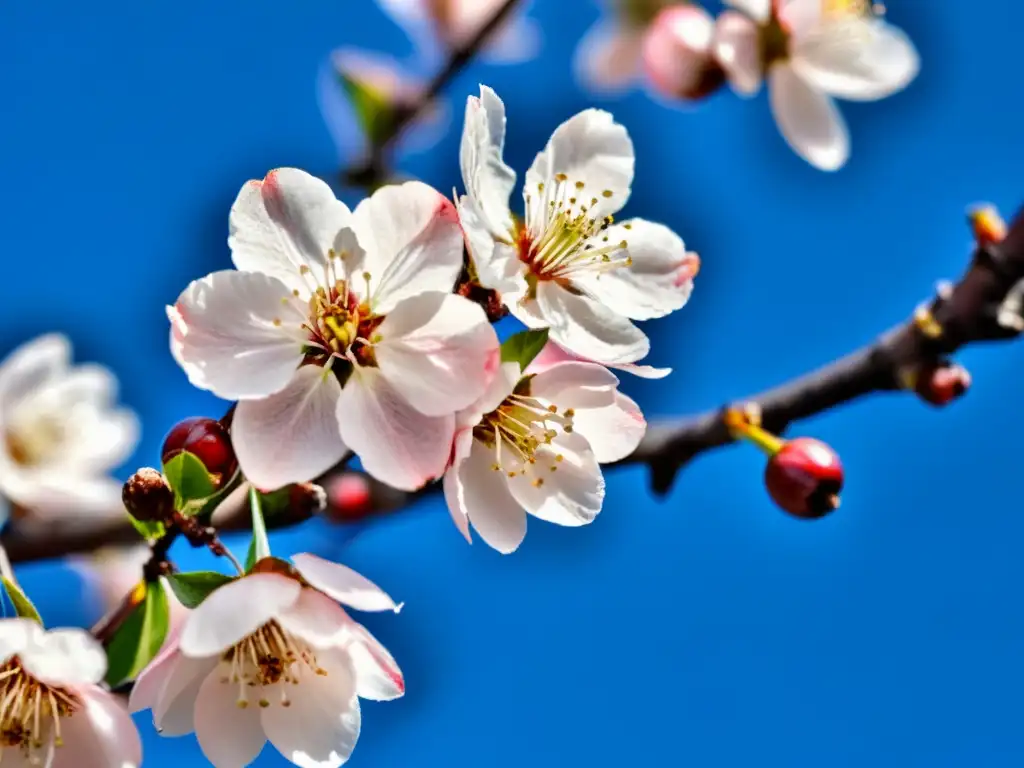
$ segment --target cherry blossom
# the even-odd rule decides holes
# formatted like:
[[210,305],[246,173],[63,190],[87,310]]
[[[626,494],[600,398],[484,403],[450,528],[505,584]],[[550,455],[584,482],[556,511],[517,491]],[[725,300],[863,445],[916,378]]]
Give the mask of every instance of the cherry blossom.
[[115,406],[119,383],[109,370],[97,364],[71,365],[71,345],[65,336],[50,333],[16,348],[0,365],[0,493],[29,515],[42,521],[61,516],[71,524],[74,516],[118,516],[123,514],[120,483],[107,473],[123,462],[135,448],[140,430],[135,413]]
[[481,307],[450,292],[462,267],[463,239],[453,204],[420,181],[383,187],[350,212],[324,182],[297,169],[280,169],[245,185],[231,210],[229,242],[236,270],[215,272],[189,285],[169,311],[172,352],[194,385],[239,402],[232,423],[232,439],[242,471],[259,488],[270,489],[316,477],[338,461],[348,448],[358,454],[367,473],[397,488],[412,490],[441,475],[447,459],[455,412],[477,399],[489,382],[498,360],[498,340]]
[[504,303],[516,317],[530,328],[549,327],[552,340],[583,358],[608,365],[632,364],[646,356],[650,346],[647,337],[631,321],[664,316],[687,303],[699,262],[675,233],[665,226],[637,218],[615,224],[613,217],[628,199],[634,171],[633,146],[625,128],[604,111],[589,108],[560,125],[526,174],[524,220],[517,222],[508,204],[517,177],[502,158],[505,133],[505,107],[494,91],[482,85],[481,96],[468,99],[460,159],[466,194],[459,200],[459,211],[474,265],[483,284],[500,292]]
[[740,0],[728,0],[735,10],[723,13],[716,22],[716,55],[737,92],[750,96],[759,90],[763,77],[768,76],[771,108],[783,137],[795,152],[820,170],[837,170],[845,164],[850,153],[847,127],[832,98],[860,101],[880,100],[903,89],[917,76],[920,64],[915,47],[902,31],[884,21],[868,0]]
[[592,522],[600,511],[604,496],[604,481],[599,464],[619,460],[634,451],[646,431],[646,423],[637,403],[617,391],[618,379],[603,366],[569,359],[555,348],[521,373],[518,363],[505,363],[487,392],[473,406],[460,413],[451,466],[444,476],[443,487],[450,513],[458,529],[470,540],[469,523],[487,543],[504,554],[516,550],[525,536],[527,514],[560,525],[579,526]]
[[673,4],[674,0],[601,0],[602,13],[600,18],[587,32],[577,47],[574,57],[574,68],[577,76],[584,85],[592,90],[609,93],[621,91],[633,86],[640,78],[645,34],[661,9]]
[[353,620],[338,603],[363,611],[396,611],[402,608],[374,584],[346,567],[307,553],[292,557],[294,568],[280,560],[264,559],[250,573],[217,589],[189,615],[182,627],[138,679],[129,700],[132,713],[151,708],[155,726],[167,737],[194,732],[206,757],[217,768],[238,768],[254,761],[268,740],[286,759],[302,767],[335,768],[348,760],[359,736],[361,719],[358,697],[387,701],[404,695],[404,679],[392,656],[365,628]]
[[46,631],[35,621],[22,618],[0,619],[0,746],[0,763],[6,768],[24,768],[37,765],[49,768],[138,768],[143,757],[139,736],[127,711],[113,696],[100,687],[107,665],[106,655],[97,641],[82,629],[58,629]]

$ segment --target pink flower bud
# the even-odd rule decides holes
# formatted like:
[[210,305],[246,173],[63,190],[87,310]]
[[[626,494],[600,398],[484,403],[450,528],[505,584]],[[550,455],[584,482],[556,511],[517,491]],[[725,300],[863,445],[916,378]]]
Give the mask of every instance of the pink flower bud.
[[947,360],[943,360],[923,367],[916,375],[914,390],[924,401],[939,407],[947,405],[966,393],[970,386],[972,381],[970,373],[960,364]]
[[327,513],[331,520],[338,522],[352,522],[360,520],[372,513],[373,509],[369,479],[361,473],[345,472],[331,479],[327,485],[328,500]]
[[643,50],[644,70],[657,92],[672,99],[695,100],[707,97],[725,82],[725,73],[712,55],[712,45],[714,34],[714,22],[711,16],[701,8],[690,5],[673,5],[662,10],[651,24],[644,37]]
[[839,507],[839,497],[844,481],[844,471],[839,457],[829,445],[812,438],[797,438],[788,441],[770,458],[765,471],[765,484],[770,495],[777,505],[792,516],[808,519],[820,518]]
[[187,451],[197,457],[204,465],[216,484],[221,487],[232,479],[239,466],[227,431],[221,423],[213,419],[204,417],[194,417],[178,423],[165,437],[162,450],[162,461],[165,465],[169,460],[183,451]]

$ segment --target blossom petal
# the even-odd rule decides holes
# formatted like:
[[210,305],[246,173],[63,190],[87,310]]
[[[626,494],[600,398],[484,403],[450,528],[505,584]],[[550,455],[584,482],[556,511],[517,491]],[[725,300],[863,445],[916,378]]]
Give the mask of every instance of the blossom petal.
[[460,513],[468,517],[476,531],[488,545],[504,554],[509,554],[517,549],[526,535],[526,513],[511,495],[505,473],[493,469],[494,453],[480,442],[474,441],[470,455],[457,469],[457,480],[456,491],[448,499],[448,503],[456,502]]
[[10,658],[23,652],[26,648],[39,645],[44,632],[40,624],[32,620],[18,617],[0,619],[0,665],[6,664]]
[[672,368],[662,367],[660,368],[647,365],[627,364],[610,364],[610,367],[620,371],[630,373],[641,378],[653,380],[661,379],[666,377],[672,372]]
[[154,708],[177,663],[180,654],[177,643],[180,635],[180,624],[173,629],[171,634],[166,640],[160,652],[146,668],[140,673],[133,686],[129,698],[129,710],[132,714],[148,709]]
[[716,19],[713,43],[714,56],[727,74],[731,86],[738,93],[745,96],[751,96],[759,92],[763,79],[760,45],[760,33],[757,24],[746,15],[732,11],[726,11]]
[[352,214],[344,203],[338,200],[325,182],[299,169],[282,168],[269,172],[263,181],[250,181],[243,187],[231,209],[229,220],[229,244],[235,266],[240,270],[265,274],[276,278],[292,289],[309,290],[309,279],[299,271],[323,276],[328,255],[340,230],[350,225]]
[[295,604],[278,614],[277,621],[286,630],[318,648],[323,648],[331,646],[336,635],[345,628],[348,622],[348,617],[344,610],[332,599],[316,589],[304,588]]
[[107,670],[107,658],[102,646],[86,631],[76,628],[50,630],[37,637],[20,651],[19,657],[25,670],[41,681],[55,686],[68,685],[72,686],[94,684],[102,680]]
[[260,706],[239,706],[239,684],[223,680],[219,670],[215,669],[206,676],[199,688],[196,698],[194,714],[196,738],[203,753],[213,766],[220,768],[231,768],[248,765],[258,757],[266,741],[261,722]]
[[519,258],[516,250],[509,242],[495,239],[492,229],[487,225],[473,198],[464,195],[457,203],[457,209],[465,236],[467,247],[482,286],[500,291],[503,298],[508,294],[517,296],[525,292],[526,287],[524,275],[525,267]]
[[468,406],[480,397],[490,382],[500,359],[499,341],[482,308],[465,298],[451,294],[425,293],[402,301],[385,319],[376,332],[382,338],[374,347],[377,362],[381,372],[400,396],[422,413],[436,416],[452,413]]
[[329,561],[312,554],[303,553],[292,556],[292,561],[297,570],[308,583],[333,599],[360,611],[393,611],[397,613],[402,606],[394,602],[391,597],[372,582],[357,572],[343,565]]
[[[442,483],[443,491],[450,516],[457,529],[468,543],[472,544],[472,538],[469,519],[463,505],[459,501],[461,488],[458,476],[458,468],[462,462],[445,472]],[[472,435],[467,433],[466,438],[472,442]]]
[[770,101],[773,113],[782,135],[793,150],[808,162],[821,170],[830,171],[837,170],[844,165],[849,155],[849,139],[845,123],[831,98],[808,84],[789,65],[777,64],[769,71]]
[[516,182],[516,174],[503,160],[506,120],[504,104],[491,88],[481,85],[479,98],[470,96],[467,101],[460,151],[460,168],[467,193],[473,200],[485,223],[494,235],[507,235],[514,228],[509,205],[510,196]]
[[603,407],[613,404],[616,387],[619,382],[618,378],[605,367],[591,363],[579,361],[566,361],[549,366],[531,378],[529,385],[531,395],[553,404],[560,410]]
[[389,701],[403,696],[405,692],[405,682],[401,671],[394,659],[384,646],[363,626],[355,622],[350,622],[347,630],[352,641],[346,647],[352,661],[356,677],[358,695],[362,698],[379,701]]
[[577,410],[573,419],[574,432],[583,436],[589,444],[597,461],[603,463],[618,461],[633,453],[646,433],[647,423],[637,403],[622,393],[616,392],[614,403],[600,408],[582,408]]
[[[516,501],[531,514],[546,521],[565,526],[580,526],[592,522],[600,511],[603,502],[605,486],[603,477],[595,456],[585,438],[574,433],[559,436],[552,444],[539,447],[533,472],[520,474],[509,480],[508,487]],[[543,478],[541,485],[534,483],[538,478]]]
[[77,472],[70,474],[63,462],[39,469],[26,471],[12,464],[6,456],[0,456],[0,485],[8,496],[35,515],[49,519],[60,519],[62,523],[71,526],[81,524],[85,519],[105,516],[111,518],[123,515],[123,506],[121,502],[121,483],[111,478],[102,476],[83,476]]
[[217,589],[189,614],[183,626],[180,642],[180,650],[185,656],[196,658],[217,656],[297,602],[302,588],[298,581],[278,574],[256,573],[238,579]]
[[179,654],[175,658],[173,670],[168,676],[155,705],[152,709],[154,726],[165,736],[179,736],[194,732],[194,710],[199,689],[205,679],[218,666],[219,658],[192,659]]
[[28,394],[37,390],[40,386],[68,368],[71,355],[71,346],[69,340],[63,334],[46,334],[19,346],[0,365],[0,417]]
[[171,351],[193,385],[208,390],[225,399],[259,398],[278,392],[287,385],[302,358],[302,319],[295,316],[282,302],[293,298],[288,288],[278,279],[261,274],[227,270],[213,273],[191,283],[167,311],[171,324]]
[[[535,194],[541,183],[553,190],[556,174],[566,174],[568,184],[584,183],[581,196],[590,196],[596,201],[589,206],[588,217],[600,219],[621,209],[628,199],[634,174],[634,151],[632,142],[625,127],[615,121],[609,112],[588,108],[561,124],[553,133],[544,151],[538,154],[526,177],[525,192]],[[541,215],[547,215],[546,205],[538,205],[533,207]],[[534,221],[530,225],[539,231],[541,227]]]
[[347,653],[337,652],[332,654],[318,654],[318,662],[327,674],[323,676],[313,676],[291,689],[290,706],[286,707],[272,701],[270,706],[260,710],[264,731],[272,744],[284,757],[301,768],[337,768],[349,758],[358,739],[361,721],[356,689],[355,673]]
[[308,481],[320,475],[340,460],[347,450],[340,434],[336,414],[342,391],[341,385],[332,373],[314,365],[298,368],[289,384],[280,392],[260,400],[243,400],[238,403],[231,428],[233,445],[243,473],[258,489],[271,490],[291,483]]
[[762,23],[767,21],[771,14],[772,4],[772,0],[725,0],[725,4],[730,6],[744,13],[752,19]]
[[622,91],[635,83],[641,74],[641,58],[643,43],[643,28],[622,24],[605,19],[592,26],[585,34],[575,50],[573,64],[576,77],[585,87],[598,92],[611,93]]
[[360,368],[353,372],[344,387],[337,411],[343,441],[358,455],[365,471],[378,480],[401,490],[416,490],[442,474],[446,465],[454,432],[455,415],[427,416],[418,411],[402,397],[387,378],[376,368]]
[[96,686],[90,686],[80,691],[82,707],[74,717],[62,718],[61,727],[63,746],[55,750],[55,759],[51,768],[139,768],[142,761],[142,746],[139,734],[131,718],[122,704],[109,693]]
[[903,31],[879,19],[851,17],[824,24],[795,41],[792,62],[793,69],[810,84],[833,96],[845,99],[867,101],[881,99],[905,88],[920,71],[920,59],[914,45]]
[[430,186],[416,180],[399,185],[386,185],[360,203],[353,214],[353,228],[360,244],[365,251],[365,270],[370,275],[369,300],[374,311],[379,314],[387,314],[403,300],[427,291],[451,292],[463,264],[463,236],[454,204]]

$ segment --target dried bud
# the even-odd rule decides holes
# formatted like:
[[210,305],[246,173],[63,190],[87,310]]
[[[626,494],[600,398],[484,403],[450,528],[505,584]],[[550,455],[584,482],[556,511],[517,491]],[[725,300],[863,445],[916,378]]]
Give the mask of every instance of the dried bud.
[[914,391],[926,402],[939,407],[944,406],[964,395],[970,387],[972,379],[970,373],[961,365],[955,362],[946,360],[941,360],[922,367],[914,377]]
[[218,487],[222,487],[234,477],[238,465],[228,432],[221,423],[211,418],[196,417],[181,421],[169,432],[165,438],[162,450],[162,460],[164,464],[183,451],[187,451],[197,457],[203,464]]
[[702,8],[692,5],[673,5],[662,10],[646,31],[643,44],[643,58],[644,70],[655,89],[661,94],[673,99],[696,100],[705,98],[725,83],[725,72],[711,53],[715,26],[710,15]]
[[146,522],[150,522],[167,520],[174,513],[174,494],[166,479],[159,471],[151,468],[142,468],[129,478],[122,488],[122,498],[125,508],[135,519]]
[[370,484],[368,478],[363,474],[351,472],[345,472],[331,479],[327,485],[328,513],[331,520],[337,522],[352,522],[360,520],[369,515],[373,510]]
[[289,490],[289,502],[292,514],[302,517],[312,516],[319,513],[327,507],[327,494],[321,486],[309,482],[292,485]]
[[789,514],[802,518],[813,519],[822,517],[839,507],[839,494],[843,487],[844,477],[842,465],[838,456],[830,446],[818,440],[810,438],[797,438],[785,442],[769,460],[765,472],[765,481],[768,492],[777,505]]

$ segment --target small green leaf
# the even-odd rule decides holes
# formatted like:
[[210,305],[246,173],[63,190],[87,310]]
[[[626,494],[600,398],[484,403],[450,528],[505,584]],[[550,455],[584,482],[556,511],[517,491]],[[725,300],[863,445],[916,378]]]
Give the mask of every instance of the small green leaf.
[[502,363],[517,362],[520,366],[520,370],[525,370],[528,366],[541,351],[548,341],[549,328],[522,331],[509,337],[501,346],[501,359]]
[[5,577],[0,577],[4,587],[14,607],[17,616],[33,620],[37,622],[41,625],[43,624],[41,617],[34,605],[18,584]]
[[150,541],[160,538],[166,531],[164,524],[158,521],[141,521],[128,514],[128,518],[133,526],[145,540]]
[[253,535],[248,552],[245,565],[246,572],[250,571],[256,562],[270,555],[270,550],[265,523],[263,515],[261,494],[254,488],[250,488],[250,503],[252,518],[252,525]]
[[217,490],[205,466],[199,458],[187,451],[182,451],[163,465],[163,473],[175,494],[175,502],[177,510],[183,510],[186,506],[206,499],[215,494]]
[[108,667],[106,682],[112,687],[134,678],[155,658],[164,642],[169,628],[170,618],[168,599],[165,586],[159,582],[144,583],[145,596],[115,633],[107,646]]
[[234,580],[233,578],[222,573],[211,571],[197,571],[172,574],[166,577],[169,584],[178,600],[187,608],[195,608],[205,600],[217,588]]
[[344,72],[339,72],[338,77],[345,94],[352,106],[358,124],[370,142],[375,144],[383,129],[390,120],[392,111],[390,103],[386,95],[368,83]]

